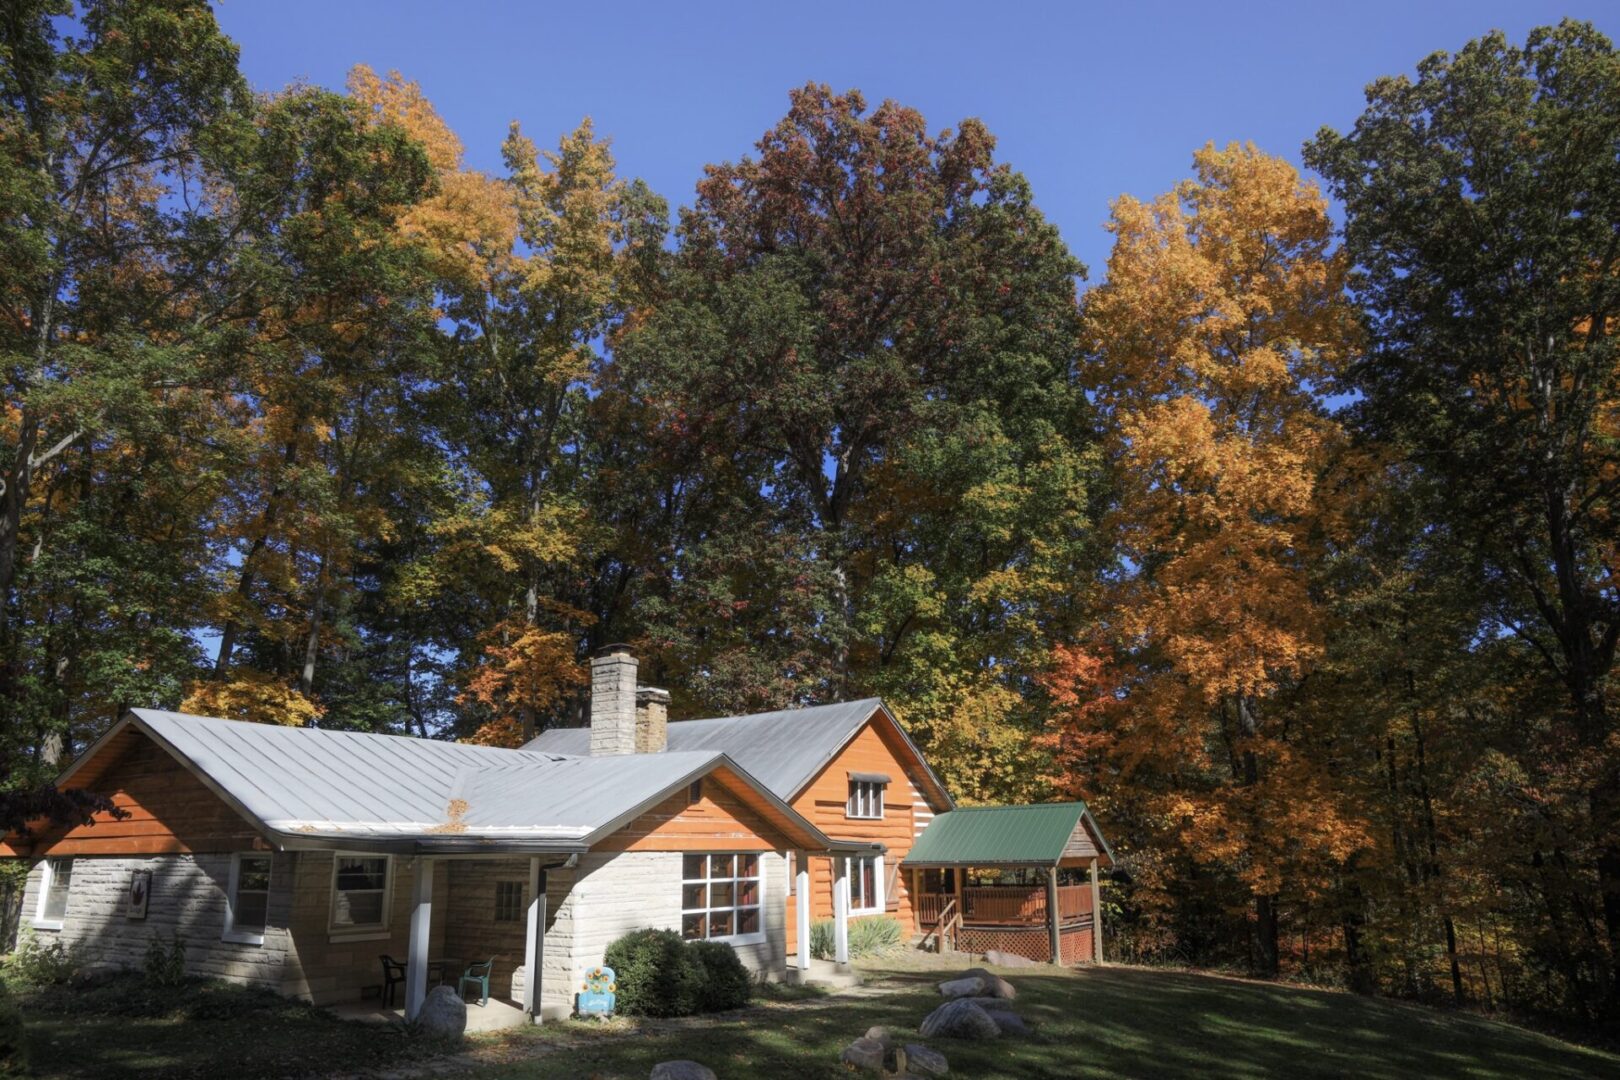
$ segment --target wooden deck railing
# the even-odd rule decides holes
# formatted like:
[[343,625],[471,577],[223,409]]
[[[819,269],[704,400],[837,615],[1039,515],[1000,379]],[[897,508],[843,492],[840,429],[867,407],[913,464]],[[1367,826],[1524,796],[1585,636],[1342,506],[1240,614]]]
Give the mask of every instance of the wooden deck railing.
[[[1047,921],[1047,891],[1044,885],[1030,886],[973,886],[962,889],[961,895],[960,920],[967,925],[1004,925],[1021,926],[1044,925]],[[1060,922],[1071,922],[1093,914],[1090,885],[1059,886],[1058,899]],[[920,893],[913,899],[919,925],[926,930],[937,926],[957,898],[951,894]]]

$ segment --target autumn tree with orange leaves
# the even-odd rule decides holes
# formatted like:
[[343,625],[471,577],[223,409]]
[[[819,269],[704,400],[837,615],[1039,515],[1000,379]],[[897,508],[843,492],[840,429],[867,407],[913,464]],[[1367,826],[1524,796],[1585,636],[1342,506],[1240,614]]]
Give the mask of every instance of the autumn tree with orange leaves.
[[[1313,744],[1317,736],[1289,700],[1322,656],[1325,613],[1310,590],[1313,568],[1335,528],[1334,494],[1327,473],[1346,440],[1318,399],[1356,344],[1354,314],[1342,296],[1344,264],[1332,251],[1333,230],[1324,198],[1283,160],[1235,145],[1194,154],[1194,177],[1151,203],[1122,196],[1109,223],[1115,238],[1106,283],[1087,295],[1085,308],[1097,372],[1096,396],[1110,423],[1119,489],[1110,524],[1126,569],[1102,605],[1109,661],[1099,667],[1089,652],[1064,651],[1052,682],[1075,703],[1058,754],[1107,761],[1116,800],[1137,801],[1160,841],[1179,846],[1196,865],[1233,871],[1253,899],[1256,967],[1277,971],[1278,899],[1286,887],[1316,888],[1324,869],[1366,841],[1360,823],[1340,802]],[[1075,680],[1101,684],[1118,696],[1097,697],[1074,690]]]

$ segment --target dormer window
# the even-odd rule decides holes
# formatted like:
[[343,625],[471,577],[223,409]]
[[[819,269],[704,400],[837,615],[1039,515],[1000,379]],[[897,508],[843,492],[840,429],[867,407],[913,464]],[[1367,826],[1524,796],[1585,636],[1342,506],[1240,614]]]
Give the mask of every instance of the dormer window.
[[878,820],[884,818],[884,790],[891,779],[886,775],[880,774],[851,772],[849,776],[849,790],[846,814],[847,818]]

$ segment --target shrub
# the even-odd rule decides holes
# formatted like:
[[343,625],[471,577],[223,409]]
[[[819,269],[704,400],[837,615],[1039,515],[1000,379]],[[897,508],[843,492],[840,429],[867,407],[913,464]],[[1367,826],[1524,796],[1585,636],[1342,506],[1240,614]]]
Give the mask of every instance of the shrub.
[[881,955],[900,947],[903,937],[903,930],[899,920],[886,916],[864,918],[851,924],[849,932],[851,958],[857,958]]
[[4,983],[0,983],[0,1077],[21,1076],[27,1073],[28,1057],[23,1015],[20,1006],[7,990]]
[[604,954],[604,963],[614,970],[616,978],[616,1010],[626,1014],[658,1017],[687,1016],[696,1010],[703,977],[703,969],[696,954],[676,932],[664,930],[639,930],[623,936],[610,945]]
[[[852,921],[849,930],[849,952],[851,959],[880,955],[899,947],[903,938],[903,929],[898,920],[887,916],[878,916]],[[811,955],[816,959],[830,960],[836,957],[834,920],[816,921],[811,928]]]
[[157,986],[172,987],[181,985],[185,980],[185,939],[175,931],[167,945],[160,934],[155,933],[149,941],[144,959],[143,968],[147,979]]
[[66,984],[82,964],[84,959],[83,948],[78,944],[66,945],[59,937],[44,941],[30,928],[25,927],[19,937],[17,948],[4,960],[4,976],[21,987],[40,987]]
[[702,971],[702,980],[698,993],[697,1007],[699,1012],[717,1012],[740,1008],[748,1004],[752,995],[753,979],[731,945],[722,942],[694,941],[686,946],[694,955]]

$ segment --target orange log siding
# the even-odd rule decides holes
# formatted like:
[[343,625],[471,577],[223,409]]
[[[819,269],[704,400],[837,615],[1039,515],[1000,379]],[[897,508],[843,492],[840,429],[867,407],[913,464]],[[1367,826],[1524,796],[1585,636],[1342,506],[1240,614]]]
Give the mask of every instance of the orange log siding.
[[[833,839],[878,842],[885,845],[884,868],[885,914],[899,919],[906,935],[917,931],[907,873],[895,870],[910,850],[919,829],[914,791],[927,792],[923,768],[886,716],[879,711],[844,748],[793,800],[793,808]],[[885,793],[885,810],[883,820],[849,818],[846,813],[850,772],[885,774],[891,778]],[[829,858],[811,859],[811,920],[832,918],[832,864]],[[797,949],[796,896],[788,896],[787,947],[790,953]],[[946,806],[930,804],[928,817],[944,810]]]
[[[61,856],[120,855],[228,852],[267,846],[252,825],[169,754],[141,733],[127,728],[73,779],[73,786],[100,791],[129,816],[121,820],[106,812],[95,813],[93,825],[80,825],[67,829],[37,829],[34,850]],[[0,845],[0,855],[22,853],[6,845]],[[112,781],[111,787],[98,783],[103,777]]]
[[701,798],[692,804],[685,790],[646,812],[592,847],[596,851],[780,851],[806,841],[805,836],[784,832],[785,819],[753,791],[721,769],[701,780]]

